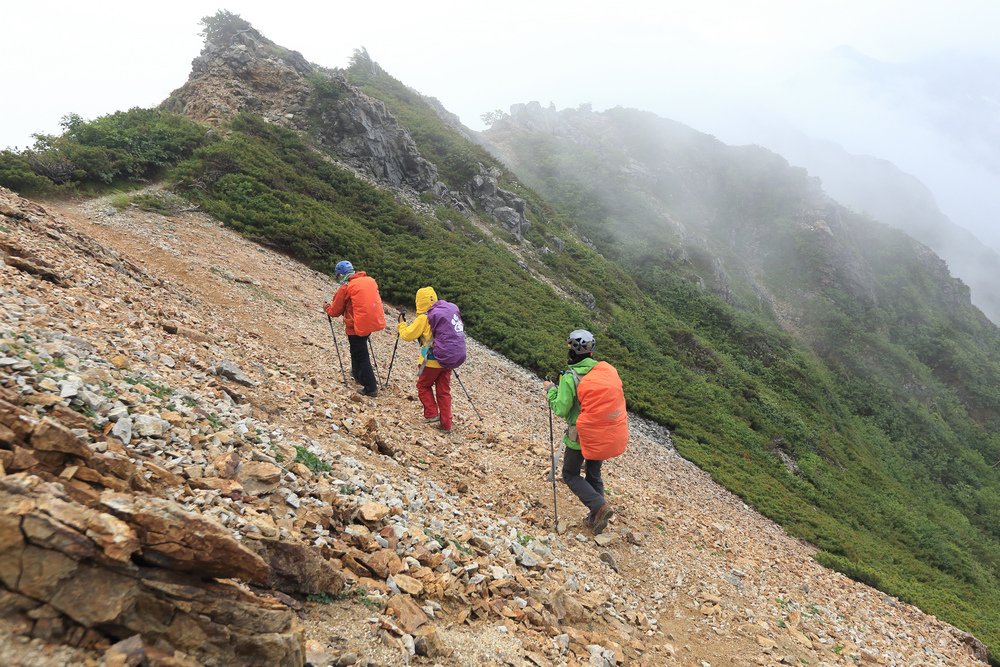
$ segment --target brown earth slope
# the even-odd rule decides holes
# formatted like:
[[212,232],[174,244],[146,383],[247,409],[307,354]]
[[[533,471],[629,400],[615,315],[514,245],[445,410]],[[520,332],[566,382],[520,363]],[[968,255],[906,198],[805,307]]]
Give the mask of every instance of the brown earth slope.
[[[792,539],[672,451],[667,433],[636,421],[628,453],[606,467],[608,491],[618,513],[602,546],[579,523],[585,512],[561,484],[557,492],[563,531],[553,527],[547,416],[538,378],[476,344],[460,374],[483,416],[481,423],[455,383],[456,430],[447,436],[420,422],[414,387],[415,349],[400,343],[390,387],[376,399],[361,398],[344,386],[322,305],[334,287],[328,278],[238,237],[207,216],[190,212],[167,217],[130,208],[118,212],[102,200],[34,204],[0,188],[0,582],[0,661],[4,664],[196,664],[351,664],[674,665],[974,665],[975,640],[918,610],[815,564],[811,547]],[[371,337],[384,378],[395,338],[388,331]]]

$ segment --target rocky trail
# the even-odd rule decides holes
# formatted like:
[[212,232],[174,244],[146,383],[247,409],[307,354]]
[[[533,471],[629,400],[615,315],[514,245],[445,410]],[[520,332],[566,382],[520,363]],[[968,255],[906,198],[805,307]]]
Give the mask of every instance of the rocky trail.
[[[447,435],[422,422],[413,384],[417,351],[401,342],[390,387],[372,400],[344,386],[322,305],[334,289],[330,279],[238,236],[197,211],[165,216],[95,200],[37,204],[0,188],[0,622],[0,664],[301,665],[617,665],[974,665],[984,660],[978,641],[931,616],[814,563],[812,547],[794,540],[672,451],[667,432],[635,419],[629,452],[605,468],[610,500],[619,512],[599,542],[580,524],[586,512],[561,483],[558,490],[560,526],[552,524],[547,414],[538,378],[475,343],[460,374],[485,419],[479,420],[455,383],[456,429]],[[371,338],[384,377],[396,337],[386,331]]]

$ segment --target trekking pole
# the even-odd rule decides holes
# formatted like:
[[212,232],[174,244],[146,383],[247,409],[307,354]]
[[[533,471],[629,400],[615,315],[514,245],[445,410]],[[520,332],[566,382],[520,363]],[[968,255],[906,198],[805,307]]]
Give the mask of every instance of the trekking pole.
[[343,364],[341,354],[339,350],[339,346],[335,332],[332,322],[332,318],[328,313],[328,321],[331,333],[335,346],[342,374],[343,382],[346,386],[347,382],[346,379],[346,375]]
[[378,368],[377,359],[376,359],[371,340],[369,335],[368,341],[368,345],[376,379],[381,375]]
[[459,375],[457,369],[454,369],[454,373],[456,378],[461,386],[480,421],[483,421],[483,418],[476,407]]
[[558,518],[556,492],[556,473],[554,445],[554,438],[553,415],[551,406],[546,398],[548,409],[550,440],[550,454],[551,476],[553,499],[554,527],[558,533]]
[[397,333],[397,337],[394,345],[386,378],[384,384],[382,385],[383,389],[387,388],[391,374],[398,345],[400,338],[399,332]]

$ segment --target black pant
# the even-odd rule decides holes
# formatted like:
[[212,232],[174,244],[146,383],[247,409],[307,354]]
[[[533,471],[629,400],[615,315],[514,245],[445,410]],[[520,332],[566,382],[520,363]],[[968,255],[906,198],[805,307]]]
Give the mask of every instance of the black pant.
[[377,381],[370,360],[368,346],[368,336],[348,335],[351,360],[351,373],[353,378],[363,386],[366,392],[373,393],[377,391]]
[[[603,481],[601,477],[601,467],[603,462],[586,460],[581,451],[567,447],[564,454],[562,478],[573,492],[589,509],[592,517],[605,502]],[[585,477],[580,476],[581,467],[585,467]]]

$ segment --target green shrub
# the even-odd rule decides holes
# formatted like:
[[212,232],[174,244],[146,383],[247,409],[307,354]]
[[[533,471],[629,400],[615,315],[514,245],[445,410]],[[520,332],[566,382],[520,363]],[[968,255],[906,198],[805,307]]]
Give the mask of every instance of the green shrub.
[[126,193],[119,193],[112,196],[109,200],[109,204],[117,210],[121,210],[126,208],[132,204],[132,198]]
[[113,195],[108,202],[115,208],[119,210],[129,207],[134,207],[142,210],[161,214],[167,216],[175,214],[186,208],[189,204],[186,200],[173,193],[159,190],[131,193],[120,193]]
[[55,183],[50,179],[37,173],[29,160],[25,155],[8,150],[0,151],[0,185],[25,195],[36,194],[44,194],[54,190]]
[[138,183],[145,182],[160,175],[163,169],[190,155],[194,149],[210,141],[206,128],[184,117],[159,110],[137,108],[124,112],[119,112],[88,121],[75,114],[67,115],[61,123],[64,131],[61,135],[37,135],[34,146],[19,153],[4,150],[0,155],[0,185],[30,194],[50,192],[58,187],[69,188],[84,185],[94,187],[106,186],[117,182]]
[[875,588],[880,588],[882,585],[881,577],[875,572],[861,563],[851,561],[843,557],[823,551],[818,551],[815,556],[815,560],[822,565],[831,569],[838,571],[855,580],[866,584]]
[[201,36],[205,37],[206,41],[219,42],[227,38],[232,38],[235,34],[252,29],[251,24],[237,14],[226,10],[219,10],[213,15],[202,18],[199,22],[202,26]]
[[295,445],[296,455],[294,462],[303,464],[310,470],[315,473],[320,472],[328,472],[332,469],[329,464],[307,450],[304,446]]

